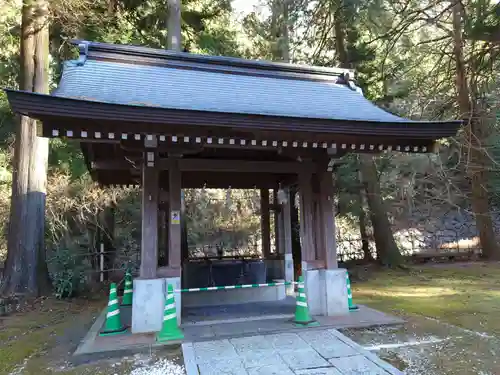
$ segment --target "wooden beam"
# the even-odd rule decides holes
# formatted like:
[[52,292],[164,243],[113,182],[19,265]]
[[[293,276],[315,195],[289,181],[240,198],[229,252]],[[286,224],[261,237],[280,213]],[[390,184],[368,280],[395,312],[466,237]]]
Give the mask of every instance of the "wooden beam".
[[[182,155],[187,154],[187,155],[199,153],[203,151],[203,145],[197,144],[177,144],[167,143],[163,141],[160,141],[157,146],[158,151],[161,152],[173,153]],[[120,148],[124,151],[132,153],[140,152],[144,150],[144,146],[143,142],[137,140],[131,139],[122,140],[120,144]]]
[[269,142],[276,141],[319,143],[350,143],[353,139],[367,143],[381,139],[398,140],[410,145],[417,141],[433,140],[454,135],[461,124],[457,121],[414,124],[410,129],[382,123],[378,124],[368,121],[341,121],[317,119],[292,119],[288,117],[207,112],[179,110],[171,110],[140,106],[132,108],[129,106],[76,100],[70,108],[61,104],[65,99],[52,96],[46,97],[38,97],[26,93],[9,90],[8,94],[11,106],[17,112],[37,118],[43,122],[43,134],[51,136],[53,130],[63,131],[67,129],[74,132],[76,138],[78,130],[85,130],[89,132],[124,134],[164,134],[168,128],[168,135],[178,135],[194,137],[215,137],[255,139],[260,140],[265,139]]
[[[240,174],[220,172],[186,172],[182,174],[182,188],[220,188],[247,189],[273,188],[281,183],[282,186],[295,183],[297,177],[293,175],[282,175],[259,173],[248,173]],[[128,171],[118,170],[96,171],[93,179],[104,185],[141,185],[140,169],[138,176]],[[160,188],[168,190],[168,173],[160,173]],[[166,201],[165,196],[161,195],[161,201]]]
[[126,170],[137,169],[141,168],[142,160],[132,161],[123,160],[119,159],[113,160],[102,160],[92,161],[90,166],[94,170]]
[[[263,161],[233,160],[211,159],[193,159],[187,158],[185,159],[179,159],[178,166],[179,170],[183,172],[218,172],[251,173],[257,172],[262,173],[291,174],[296,174],[302,171],[306,171],[315,172],[315,164],[310,162],[285,162]],[[100,160],[91,162],[91,168],[98,170],[128,170],[136,168],[140,168],[140,161],[112,160]],[[170,161],[167,159],[160,159],[156,161],[158,170],[168,170]]]
[[314,164],[309,162],[285,162],[263,161],[231,160],[203,159],[181,159],[179,162],[179,167],[181,171],[198,171],[248,173],[256,172],[263,173],[295,174],[303,170],[314,170]]
[[296,159],[299,157],[320,157],[325,155],[325,148],[310,148],[276,147],[269,144],[268,146],[252,145],[247,143],[244,147],[238,144],[230,145],[232,144],[223,144],[213,143],[211,144],[204,144],[203,147],[205,149],[221,149],[232,150],[237,152],[241,150],[254,151],[272,152],[278,155],[288,157],[292,159]]
[[141,251],[140,278],[155,278],[158,260],[158,193],[159,189],[158,172],[157,168],[151,167],[143,166],[142,171],[142,213]]
[[295,176],[291,175],[285,175],[289,178],[270,174],[248,173],[241,174],[217,172],[202,172],[198,173],[194,172],[186,172],[182,174],[182,188],[217,188],[250,189],[260,189],[262,188],[271,189],[280,183],[290,182],[294,181]]
[[[295,160],[300,157],[306,157],[319,158],[323,157],[328,149],[320,148],[307,148],[275,147],[270,145],[264,146],[247,144],[243,147],[237,142],[234,144],[205,143],[201,144],[193,143],[182,143],[160,142],[157,149],[162,152],[173,153],[181,155],[190,155],[204,152],[206,149],[212,152],[222,150],[236,154],[243,152],[255,151],[260,152],[265,152],[273,155],[286,157]],[[120,143],[121,149],[131,152],[140,152],[144,150],[144,145],[139,141],[137,141],[133,140],[125,140]],[[96,142],[102,145],[105,142]],[[215,140],[219,139],[214,137]]]

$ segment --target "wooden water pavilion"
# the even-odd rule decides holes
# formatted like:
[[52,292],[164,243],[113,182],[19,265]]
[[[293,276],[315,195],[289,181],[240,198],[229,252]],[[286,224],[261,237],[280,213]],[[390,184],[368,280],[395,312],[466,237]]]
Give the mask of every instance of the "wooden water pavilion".
[[[285,189],[292,184],[298,185],[300,194],[300,228],[302,267],[308,290],[320,290],[323,296],[311,291],[310,299],[321,299],[322,303],[309,302],[315,313],[331,315],[342,312],[346,306],[335,297],[343,286],[324,274],[337,271],[333,201],[332,165],[335,159],[349,152],[379,153],[385,151],[424,153],[433,151],[436,140],[455,135],[461,122],[414,121],[398,117],[379,108],[366,99],[353,80],[354,72],[344,69],[304,66],[224,57],[206,56],[131,46],[78,41],[79,59],[65,62],[62,78],[56,90],[50,95],[6,89],[12,111],[43,121],[43,137],[60,137],[79,140],[92,178],[104,185],[142,185],[142,233],[140,276],[134,283],[134,310],[146,313],[139,283],[149,280],[180,280],[183,256],[181,252],[181,188],[262,188],[263,210],[269,211],[269,189]],[[284,202],[280,210],[283,259],[291,259],[290,202]],[[168,265],[158,266],[159,212],[167,212],[168,248]],[[264,258],[269,250],[268,241],[264,241]]]

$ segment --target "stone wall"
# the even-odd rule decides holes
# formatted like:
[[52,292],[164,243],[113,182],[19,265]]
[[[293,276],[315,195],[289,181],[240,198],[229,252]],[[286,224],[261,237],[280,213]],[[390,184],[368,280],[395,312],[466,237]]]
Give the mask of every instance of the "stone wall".
[[[393,219],[394,237],[404,255],[409,255],[424,252],[449,251],[465,251],[479,248],[478,233],[473,215],[470,211],[462,209],[447,209],[437,208],[428,210],[414,210],[410,212],[403,212]],[[358,228],[342,219],[337,220],[337,246],[340,259],[344,260],[351,259],[359,259],[363,257],[362,248],[362,243]],[[495,232],[500,236],[500,213],[493,213]],[[375,253],[374,238],[370,238],[369,244],[373,254]]]

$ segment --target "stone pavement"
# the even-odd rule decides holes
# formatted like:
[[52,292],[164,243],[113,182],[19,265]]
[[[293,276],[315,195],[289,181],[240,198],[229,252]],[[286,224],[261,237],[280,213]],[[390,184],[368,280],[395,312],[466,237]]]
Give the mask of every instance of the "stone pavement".
[[[194,314],[183,317],[182,329],[185,335],[185,341],[192,342],[228,339],[244,336],[267,335],[298,330],[303,332],[303,328],[296,328],[293,321],[295,306],[286,301],[283,303],[256,303],[254,307],[244,304],[237,306],[220,306],[203,311],[199,309]],[[98,335],[105,323],[107,308],[105,308],[95,322],[74,353],[76,357],[87,356],[91,357],[102,356],[109,356],[111,352],[118,353],[122,351],[149,352],[153,347],[167,345],[179,345],[178,341],[170,341],[166,343],[156,343],[154,334],[133,334],[129,331],[122,335],[108,336],[102,337]],[[405,322],[401,319],[358,304],[359,310],[343,316],[330,317],[320,316],[315,317],[320,324],[322,329],[330,328],[341,329],[401,324]],[[122,322],[128,327],[131,322],[131,307],[123,306],[120,308]]]
[[292,332],[264,335],[188,343],[183,344],[183,352],[187,375],[348,375],[402,375],[400,371],[380,359],[334,329],[326,329],[316,328]]
[[[265,313],[259,313],[258,310],[253,310],[245,304],[240,305],[240,310],[223,306],[211,316],[196,316],[196,320],[190,316],[183,319],[182,327],[186,340],[194,342],[201,341],[227,339],[243,336],[262,335],[285,332],[295,330],[304,330],[301,328],[297,328],[293,322],[295,304],[290,310],[269,309],[270,304],[256,304]],[[401,319],[381,312],[359,304],[359,310],[345,315],[332,317],[324,316],[316,316],[315,318],[320,324],[322,328],[333,328],[338,329],[367,327],[400,324],[405,322]]]

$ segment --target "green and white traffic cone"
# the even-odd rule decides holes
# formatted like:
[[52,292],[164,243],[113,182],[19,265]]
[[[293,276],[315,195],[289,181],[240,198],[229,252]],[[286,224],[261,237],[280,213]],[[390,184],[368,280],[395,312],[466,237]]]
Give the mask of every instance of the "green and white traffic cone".
[[177,324],[177,317],[175,304],[174,291],[172,285],[168,284],[167,292],[167,296],[164,309],[164,314],[163,323],[161,331],[156,334],[156,342],[162,342],[176,340],[180,340],[184,338],[184,336],[181,330]]
[[346,272],[346,279],[347,291],[348,303],[349,311],[356,311],[360,308],[358,306],[353,303],[353,299],[350,281],[349,275],[347,269]]
[[117,287],[115,283],[112,283],[110,287],[110,293],[109,297],[108,308],[105,325],[103,329],[99,334],[101,336],[106,336],[120,334],[125,333],[127,328],[122,324],[120,314],[119,303],[117,293]]
[[130,306],[132,305],[133,295],[133,285],[132,276],[130,272],[131,271],[127,269],[125,276],[124,294],[123,295],[122,302],[122,306]]
[[294,322],[296,326],[303,327],[317,326],[320,324],[315,320],[313,319],[309,312],[306,293],[305,294],[304,280],[303,276],[299,276],[298,281],[298,290],[296,300],[296,308]]

